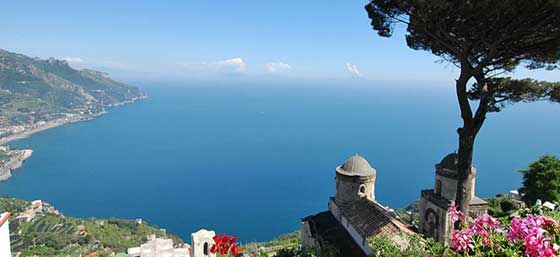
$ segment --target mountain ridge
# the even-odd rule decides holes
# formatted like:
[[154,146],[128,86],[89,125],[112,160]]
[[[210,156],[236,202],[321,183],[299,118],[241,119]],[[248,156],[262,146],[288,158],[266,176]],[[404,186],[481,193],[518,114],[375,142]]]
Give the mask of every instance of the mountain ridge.
[[0,130],[0,138],[10,134],[13,126],[21,126],[28,127],[38,123],[63,118],[74,115],[92,116],[105,112],[106,108],[144,98],[147,96],[136,87],[111,79],[108,73],[87,69],[78,70],[70,67],[67,61],[53,58],[42,59],[0,49]]

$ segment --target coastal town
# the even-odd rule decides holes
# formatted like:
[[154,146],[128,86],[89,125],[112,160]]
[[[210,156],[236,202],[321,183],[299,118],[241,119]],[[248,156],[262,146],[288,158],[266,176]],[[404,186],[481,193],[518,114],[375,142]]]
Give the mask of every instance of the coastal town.
[[[4,145],[13,141],[19,140],[31,136],[31,135],[45,130],[71,123],[93,120],[95,117],[108,113],[105,109],[95,112],[94,109],[88,109],[84,110],[77,110],[76,113],[66,113],[58,114],[57,117],[49,120],[39,120],[35,122],[31,122],[21,125],[2,124],[5,126],[0,126],[0,145]],[[142,95],[137,97],[133,97],[132,99],[111,104],[106,106],[107,108],[120,106],[132,103],[136,101],[147,99],[147,95]]]
[[69,123],[90,120],[97,115],[85,114],[82,113],[78,114],[67,113],[69,114],[64,114],[65,117],[46,121],[40,120],[36,122],[23,125],[15,125],[0,127],[0,145],[4,145],[10,142],[14,141],[28,137],[33,134],[52,128],[57,127]]

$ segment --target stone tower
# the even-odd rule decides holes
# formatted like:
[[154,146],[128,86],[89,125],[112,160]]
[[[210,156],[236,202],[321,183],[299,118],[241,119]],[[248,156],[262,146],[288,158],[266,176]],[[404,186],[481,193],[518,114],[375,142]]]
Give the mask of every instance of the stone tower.
[[[434,188],[435,194],[449,200],[455,200],[456,196],[458,181],[458,172],[457,168],[458,162],[458,155],[455,153],[451,153],[444,157],[441,162],[435,165],[436,171]],[[473,172],[473,179],[469,182],[472,189],[472,198],[474,196],[476,169],[472,166]]]
[[336,168],[336,189],[335,202],[338,204],[342,204],[355,201],[365,197],[370,200],[375,201],[375,188],[376,170],[372,168],[366,159],[358,155],[356,155],[347,159],[344,164]]
[[[456,153],[451,153],[444,157],[441,162],[435,165],[436,170],[435,177],[434,189],[422,190],[419,206],[419,232],[440,242],[445,242],[450,236],[453,229],[453,225],[448,216],[448,210],[450,206],[454,205],[457,191],[457,186],[459,182],[457,169],[458,159]],[[472,167],[474,174],[469,182],[472,189],[472,199],[470,203],[470,217],[476,217],[486,212],[487,208],[487,203],[474,195],[475,189],[475,183],[476,169]]]

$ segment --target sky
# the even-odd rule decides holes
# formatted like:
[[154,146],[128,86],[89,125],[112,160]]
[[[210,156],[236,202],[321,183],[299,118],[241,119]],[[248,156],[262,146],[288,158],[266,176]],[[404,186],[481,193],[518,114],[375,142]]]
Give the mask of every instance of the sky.
[[[37,1],[19,0],[2,2],[0,48],[31,56],[44,58],[53,57],[67,60],[74,68],[90,68],[106,71],[118,77],[137,80],[146,79],[219,79],[226,80],[247,79],[278,81],[284,79],[295,79],[353,81],[367,81],[371,80],[394,81],[452,82],[459,71],[450,64],[438,62],[438,58],[427,52],[410,50],[406,45],[403,30],[398,30],[392,38],[381,38],[372,29],[364,7],[367,2],[362,0],[300,1],[293,0],[275,1],[242,0],[234,1],[197,0],[155,1],[136,0],[57,1]],[[512,76],[560,81],[559,71],[528,71],[520,68]]]

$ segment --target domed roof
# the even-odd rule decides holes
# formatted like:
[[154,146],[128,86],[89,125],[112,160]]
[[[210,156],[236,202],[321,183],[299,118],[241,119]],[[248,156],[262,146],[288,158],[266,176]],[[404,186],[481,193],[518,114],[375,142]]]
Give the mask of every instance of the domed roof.
[[376,170],[372,168],[368,161],[363,157],[358,155],[354,155],[346,160],[344,164],[336,168],[336,171],[341,174],[348,176],[371,176],[376,174]]
[[443,176],[450,177],[456,177],[458,174],[457,165],[458,167],[458,155],[455,153],[450,153],[443,158],[440,163],[436,164],[436,173]]
[[457,169],[458,159],[458,155],[455,153],[450,153],[442,159],[442,160],[439,164],[440,168],[450,169],[451,170],[455,170]]

